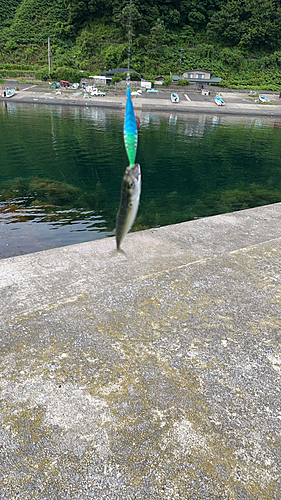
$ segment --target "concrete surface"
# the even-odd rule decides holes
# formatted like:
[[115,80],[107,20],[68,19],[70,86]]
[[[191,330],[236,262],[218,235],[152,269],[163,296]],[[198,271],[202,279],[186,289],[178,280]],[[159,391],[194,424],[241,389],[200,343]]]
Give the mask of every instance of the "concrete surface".
[[[220,95],[225,99],[225,106],[217,106],[214,101],[216,91],[211,87],[211,96],[202,96],[200,92],[193,89],[187,90],[177,89],[180,99],[180,103],[172,103],[170,98],[171,92],[160,90],[158,94],[148,94],[144,92],[141,96],[133,97],[134,108],[137,110],[152,110],[156,111],[192,113],[196,112],[226,115],[246,115],[276,117],[281,117],[281,101],[278,93],[266,92],[272,102],[267,104],[257,103],[253,102],[258,96],[252,96],[242,91],[220,91]],[[63,104],[81,106],[98,106],[121,109],[124,108],[126,98],[124,90],[110,89],[105,97],[93,97],[86,99],[81,95],[77,95],[78,91],[67,89],[61,90],[61,95],[56,95],[57,89],[52,89],[47,85],[30,85],[18,84],[17,87],[21,89],[10,99],[0,97],[0,101],[4,102],[8,101],[38,104]],[[188,95],[190,102],[186,99],[185,95]]]
[[106,239],[7,259],[0,261],[1,337],[1,391],[2,405],[0,431],[1,452],[0,499],[132,499],[281,500],[280,457],[281,402],[280,393],[281,365],[280,327],[281,285],[281,203],[268,206],[130,234],[124,240],[122,253],[116,253],[114,237]]

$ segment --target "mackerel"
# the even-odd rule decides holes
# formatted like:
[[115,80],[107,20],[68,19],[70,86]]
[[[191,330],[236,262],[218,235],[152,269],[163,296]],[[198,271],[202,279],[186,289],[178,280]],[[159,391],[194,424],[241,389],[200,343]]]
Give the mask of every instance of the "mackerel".
[[126,169],[122,180],[121,193],[121,198],[116,220],[116,227],[115,231],[117,250],[119,250],[122,242],[127,233],[129,232],[135,220],[138,210],[141,191],[141,169],[139,164],[135,164],[132,169],[129,165]]

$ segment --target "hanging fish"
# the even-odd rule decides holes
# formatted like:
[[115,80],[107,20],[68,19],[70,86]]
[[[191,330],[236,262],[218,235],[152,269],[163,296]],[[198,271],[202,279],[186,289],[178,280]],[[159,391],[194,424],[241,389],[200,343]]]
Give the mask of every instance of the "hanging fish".
[[116,220],[116,227],[115,231],[117,248],[119,250],[122,241],[131,228],[135,220],[138,210],[141,191],[141,170],[139,164],[135,164],[135,160],[137,147],[137,125],[130,93],[130,89],[128,85],[127,92],[127,96],[126,111],[124,125],[124,141],[127,154],[129,161],[129,165],[126,169],[122,180],[121,193],[121,198]]
[[119,251],[121,243],[125,236],[130,230],[135,220],[138,210],[141,191],[141,170],[139,164],[135,164],[134,168],[127,166],[122,182],[120,206],[117,215],[115,232],[117,248]]

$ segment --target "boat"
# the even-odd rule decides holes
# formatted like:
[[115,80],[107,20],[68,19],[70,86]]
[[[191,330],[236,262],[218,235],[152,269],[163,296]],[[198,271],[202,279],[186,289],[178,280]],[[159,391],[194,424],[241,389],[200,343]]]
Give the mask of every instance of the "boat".
[[151,89],[147,89],[147,93],[159,93],[159,90]]
[[5,98],[5,97],[10,98],[14,95],[15,95],[15,89],[12,89],[6,88],[2,90],[2,86],[1,89],[2,91],[0,95]]
[[4,95],[4,97],[11,98],[15,93],[15,89],[8,89],[3,93]]
[[225,104],[224,100],[218,95],[216,95],[215,98],[215,103],[219,106],[224,106]]
[[260,94],[259,97],[259,101],[263,103],[271,102],[270,101],[270,99],[265,96],[266,95]]
[[172,93],[171,96],[171,101],[172,103],[176,103],[179,102],[179,98],[178,94],[174,93]]

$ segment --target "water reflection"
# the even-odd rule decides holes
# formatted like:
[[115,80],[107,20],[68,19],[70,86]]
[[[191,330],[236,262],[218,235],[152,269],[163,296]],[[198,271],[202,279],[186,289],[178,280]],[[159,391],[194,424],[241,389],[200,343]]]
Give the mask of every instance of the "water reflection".
[[207,117],[204,115],[199,115],[198,117],[194,117],[193,120],[186,123],[182,132],[184,134],[189,137],[203,137],[205,130],[206,123]]
[[175,126],[176,126],[177,122],[177,120],[178,116],[175,114],[170,114],[169,119],[169,124],[171,128]]
[[[15,104],[11,102],[2,102],[0,117],[0,164],[0,218],[1,230],[0,257],[94,239],[112,235],[120,196],[121,181],[127,162],[123,141],[123,111],[102,109],[88,106],[78,107]],[[139,229],[174,223],[215,214],[281,201],[281,132],[278,120],[214,115],[201,115],[166,113],[159,114],[137,111],[140,122],[137,160],[142,164],[143,186],[140,210],[133,229]]]

